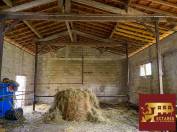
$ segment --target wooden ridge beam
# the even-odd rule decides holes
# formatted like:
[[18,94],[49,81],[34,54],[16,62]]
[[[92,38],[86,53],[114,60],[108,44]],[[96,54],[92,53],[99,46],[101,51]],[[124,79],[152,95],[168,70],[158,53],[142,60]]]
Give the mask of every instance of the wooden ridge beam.
[[144,21],[149,22],[153,22],[154,20],[155,19],[159,18],[159,22],[164,22],[168,21],[165,19],[172,18],[177,19],[177,16],[172,16],[152,15],[134,16],[126,16],[114,14],[59,14],[45,13],[41,13],[23,12],[0,12],[0,17],[6,19],[11,19],[28,20],[40,20],[57,21],[91,21],[95,22],[99,21],[106,22],[127,22],[127,21],[131,22]]

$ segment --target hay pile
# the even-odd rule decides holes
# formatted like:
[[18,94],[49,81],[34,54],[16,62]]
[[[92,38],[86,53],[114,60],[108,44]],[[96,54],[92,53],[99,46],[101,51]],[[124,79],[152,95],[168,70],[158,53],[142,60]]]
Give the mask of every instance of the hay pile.
[[59,121],[62,119],[69,121],[102,121],[106,120],[104,119],[100,110],[99,103],[95,95],[89,91],[88,90],[84,90],[76,89],[77,90],[67,89],[69,90],[60,91],[55,95],[55,99],[53,104],[49,111],[45,116],[44,120],[45,122],[52,121],[58,122]]

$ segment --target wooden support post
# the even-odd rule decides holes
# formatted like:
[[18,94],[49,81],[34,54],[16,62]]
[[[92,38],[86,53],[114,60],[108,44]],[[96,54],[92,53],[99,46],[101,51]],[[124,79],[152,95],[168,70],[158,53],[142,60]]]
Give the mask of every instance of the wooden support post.
[[34,94],[33,107],[33,111],[35,111],[36,98],[36,94],[37,82],[37,72],[38,58],[38,43],[36,43],[35,48],[36,46],[35,51],[35,63],[34,76]]
[[129,63],[128,50],[128,44],[126,44],[126,59],[127,71],[127,87],[129,84]]
[[5,21],[4,20],[0,20],[0,81],[1,79],[2,73],[1,75],[2,69],[2,65],[3,53],[3,49],[4,35],[5,25]]
[[[126,79],[127,83],[126,81],[127,90],[129,90],[129,63],[128,50],[128,42],[126,45],[126,61],[127,75],[127,81]],[[129,96],[128,99],[129,101]]]
[[158,19],[155,23],[155,27],[156,39],[156,46],[157,60],[157,65],[158,79],[159,93],[162,94],[163,94],[163,87],[162,72],[162,63],[161,50],[159,46],[160,39],[159,38],[159,22]]
[[84,50],[82,46],[82,73],[81,77],[82,75],[82,80],[81,81],[83,85],[84,83]]

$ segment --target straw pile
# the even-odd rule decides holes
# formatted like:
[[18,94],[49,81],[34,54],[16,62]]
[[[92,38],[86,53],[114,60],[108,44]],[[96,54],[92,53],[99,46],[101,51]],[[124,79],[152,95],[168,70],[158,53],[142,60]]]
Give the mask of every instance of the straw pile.
[[76,90],[68,89],[69,90],[60,91],[55,95],[55,99],[53,104],[49,111],[46,115],[44,120],[47,121],[53,121],[57,122],[61,120],[61,117],[63,120],[72,121],[104,121],[104,119],[100,110],[98,109],[100,109],[98,100],[94,94],[87,90],[83,90],[77,89]]

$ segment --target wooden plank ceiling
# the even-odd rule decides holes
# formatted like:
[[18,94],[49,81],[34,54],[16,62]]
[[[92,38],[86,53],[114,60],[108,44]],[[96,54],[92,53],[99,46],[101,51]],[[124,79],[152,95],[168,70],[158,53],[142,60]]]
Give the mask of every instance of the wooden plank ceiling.
[[[125,48],[128,43],[128,50],[129,56],[133,55],[137,53],[147,47],[151,45],[155,42],[154,27],[154,23],[132,22],[117,22],[119,23],[111,22],[73,22],[41,21],[20,21],[10,20],[6,22],[5,39],[18,46],[23,48],[32,53],[35,53],[35,40],[42,40],[38,43],[40,44],[39,49],[40,53],[45,53],[54,51],[67,45],[68,44],[78,44],[78,46],[83,46],[87,45],[93,47],[118,54],[124,55],[126,52]],[[64,11],[61,5],[62,0],[43,0],[44,4],[35,5],[30,3],[40,0],[4,0],[0,2],[0,7],[1,11],[2,11],[25,5],[33,5],[28,8],[22,8],[16,11],[31,12],[38,12],[57,13],[61,12],[65,13],[86,14],[96,14],[109,13],[117,14],[121,11],[131,15],[153,14],[164,15],[177,16],[177,0],[72,0],[70,4],[67,0]],[[176,30],[176,25],[174,22],[168,23],[162,22],[164,23],[160,23],[160,40],[175,32]],[[116,43],[120,44],[116,46],[112,44]],[[112,45],[106,45],[106,43],[110,44]],[[100,45],[98,43],[104,43]],[[95,42],[95,46],[93,45]]]

